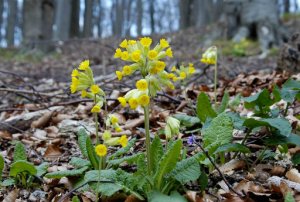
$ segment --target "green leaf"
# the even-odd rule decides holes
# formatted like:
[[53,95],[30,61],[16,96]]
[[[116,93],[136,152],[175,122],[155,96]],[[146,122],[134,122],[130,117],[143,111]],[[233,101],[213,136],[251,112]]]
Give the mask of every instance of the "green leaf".
[[154,177],[155,185],[158,190],[160,190],[162,182],[163,182],[163,177],[170,172],[175,168],[180,156],[180,153],[182,145],[182,141],[179,139],[169,146],[167,151],[166,152],[162,157],[159,163],[159,165]]
[[131,139],[128,143],[126,147],[123,147],[118,150],[115,152],[110,157],[110,159],[113,159],[120,156],[125,154],[129,152],[130,150],[134,145],[136,141],[136,138],[132,138],[134,139]]
[[285,136],[289,136],[292,130],[291,124],[286,119],[282,118],[267,118],[258,120],[251,118],[245,120],[243,125],[251,129],[253,129],[257,127],[266,126],[272,127],[278,130],[281,135]]
[[228,143],[226,144],[225,144],[217,148],[217,150],[213,153],[216,154],[222,152],[236,152],[247,153],[251,153],[251,152],[247,146],[237,143]]
[[220,145],[225,144],[231,142],[232,138],[233,128],[233,124],[231,119],[227,114],[223,112],[213,119],[208,127],[204,129],[202,133],[203,135],[204,146],[206,147],[211,144]]
[[78,141],[79,147],[83,156],[86,158],[88,158],[88,155],[86,147],[86,139],[89,137],[84,128],[83,128],[79,129],[79,130],[77,134],[78,136]]
[[39,177],[40,177],[46,173],[49,166],[50,165],[46,162],[41,163],[39,166],[36,166],[37,172],[36,176],[37,175]]
[[291,157],[293,158],[291,159],[294,165],[296,165],[300,164],[300,153],[297,153]]
[[72,198],[72,202],[80,202],[80,198],[79,200],[78,196],[73,196]]
[[281,98],[285,101],[289,103],[294,103],[292,102],[296,99],[295,98],[299,92],[297,91],[285,88],[282,88],[280,91]]
[[160,160],[163,155],[163,146],[159,137],[157,136],[156,135],[152,142],[150,148],[150,158],[151,166],[150,164],[151,170],[155,173],[156,173],[158,166],[158,164]]
[[104,182],[106,183],[100,183],[98,186],[98,183],[93,183],[93,188],[96,192],[100,192],[103,195],[109,197],[116,193],[117,192],[121,190],[122,190],[122,186],[119,185],[114,183],[108,183]]
[[15,185],[15,180],[11,178],[7,179],[2,182],[0,182],[0,185],[6,187],[10,186]]
[[198,117],[201,121],[203,123],[205,122],[207,118],[213,118],[217,116],[216,112],[213,109],[211,105],[209,97],[203,92],[202,92],[198,95],[197,102],[197,115]]
[[15,146],[14,153],[13,162],[18,162],[16,161],[22,160],[26,161],[27,159],[26,153],[26,149],[24,145],[20,142],[17,142]]
[[198,117],[191,116],[184,114],[175,114],[173,117],[179,120],[181,125],[183,126],[190,127],[191,127],[197,124],[200,124],[200,121]]
[[182,195],[181,196],[178,192],[174,191],[169,195],[171,196],[165,195],[157,191],[154,191],[148,194],[148,201],[151,202],[187,202],[187,198],[186,200]]
[[74,176],[79,176],[84,174],[86,170],[90,169],[88,168],[90,167],[86,166],[84,167],[83,167],[79,169],[67,170],[59,171],[48,173],[45,175],[45,177],[50,178],[58,178]]
[[233,123],[234,127],[235,128],[240,130],[244,130],[246,128],[243,126],[244,120],[238,113],[231,112],[227,112],[227,114],[231,119]]
[[14,162],[11,166],[9,175],[12,177],[16,177],[19,173],[26,172],[27,172],[31,175],[35,176],[37,174],[37,170],[33,164],[29,162],[23,160],[19,160],[19,161]]
[[229,98],[230,100],[229,94],[226,90],[225,92],[222,99],[220,106],[219,106],[217,111],[218,113],[219,114],[225,111],[229,103]]
[[199,178],[199,183],[198,183],[200,186],[201,191],[204,191],[206,188],[208,184],[208,177],[206,173],[205,172],[201,172],[201,174]]
[[263,108],[267,106],[270,106],[274,104],[274,99],[273,101],[270,97],[270,94],[268,90],[266,89],[263,90],[259,92],[254,95],[247,97],[243,99],[245,103],[245,107],[248,109],[252,109],[256,106],[262,107]]
[[140,153],[136,153],[138,154],[134,154],[130,156],[126,156],[121,158],[110,160],[108,162],[109,164],[114,165],[114,166],[119,165],[125,162],[129,164],[131,164],[136,163],[142,154]]
[[300,136],[292,133],[293,134],[289,134],[291,135],[287,137],[280,135],[273,135],[264,139],[265,144],[269,145],[270,146],[276,146],[284,144],[300,146]]
[[3,159],[2,155],[0,155],[0,181],[2,178],[2,174],[5,164],[4,157]]
[[91,164],[88,160],[76,157],[72,157],[70,163],[72,165],[77,168],[81,168],[85,166],[91,166]]
[[291,89],[296,90],[300,89],[300,81],[291,79],[289,79],[283,84],[282,88],[287,88]]
[[290,192],[289,192],[285,195],[284,200],[284,202],[295,202],[295,200],[292,193]]
[[187,158],[177,163],[175,169],[171,172],[171,176],[181,183],[182,184],[184,184],[190,181],[194,181],[194,180],[198,179],[201,173],[200,171],[200,167],[199,162],[195,159],[197,158]]
[[97,155],[95,151],[95,147],[93,145],[90,137],[87,137],[86,140],[86,148],[88,156],[88,158],[92,165],[94,169],[98,169],[99,165],[99,163]]

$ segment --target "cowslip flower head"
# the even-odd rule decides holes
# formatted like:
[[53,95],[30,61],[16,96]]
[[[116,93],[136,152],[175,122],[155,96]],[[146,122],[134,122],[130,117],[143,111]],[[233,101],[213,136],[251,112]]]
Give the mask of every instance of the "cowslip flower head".
[[102,108],[98,105],[97,105],[93,106],[93,108],[91,110],[92,113],[99,113],[101,109]]
[[115,72],[118,79],[118,80],[122,80],[123,75],[121,71],[117,71]]
[[145,47],[149,47],[152,43],[152,39],[148,37],[143,37],[142,39],[141,37],[140,43]]
[[167,40],[165,39],[160,39],[160,45],[162,48],[166,48],[169,47],[169,44]]
[[126,65],[123,67],[122,74],[123,75],[127,75],[125,76],[130,75],[134,72],[133,71],[132,68],[130,66]]
[[171,58],[173,57],[173,53],[171,48],[168,48],[166,51],[166,55]]
[[89,65],[89,60],[84,60],[86,61],[81,62],[78,69],[81,70],[85,71],[86,70],[88,69],[90,64]]
[[169,117],[168,116],[166,125],[165,130],[165,132],[166,138],[170,139],[173,135],[175,135],[179,134],[180,125],[180,121],[175,118],[171,117]]
[[215,46],[213,46],[209,48],[203,53],[201,61],[202,62],[206,64],[212,64],[210,65],[216,64],[217,60],[216,62],[217,58],[217,47]]
[[107,155],[107,147],[103,144],[99,144],[95,147],[95,151],[98,156],[103,157]]
[[148,88],[148,84],[146,79],[140,79],[140,80],[136,82],[136,86],[138,90],[142,91],[146,91]]
[[139,50],[134,51],[131,55],[131,57],[132,61],[137,62],[139,62],[141,58],[141,51]]
[[114,58],[120,58],[122,56],[122,52],[120,48],[117,48],[114,55]]
[[123,107],[126,107],[127,102],[125,98],[123,97],[119,97],[118,100]]
[[138,100],[135,98],[130,98],[128,102],[131,109],[133,109],[133,110],[137,108],[138,106]]
[[120,47],[123,48],[127,48],[128,44],[127,40],[125,39],[121,42]]
[[100,91],[100,87],[97,85],[95,84],[90,87],[90,91],[94,94],[98,94]]
[[120,139],[119,138],[119,143],[120,143],[122,147],[126,147],[128,143],[128,140],[126,135],[122,135]]
[[144,94],[142,95],[138,98],[138,104],[144,107],[148,105],[149,105],[150,101],[150,97],[148,95]]
[[111,115],[110,118],[111,123],[114,124],[118,123],[118,121],[119,121],[117,116],[113,115]]
[[148,58],[151,60],[157,59],[156,58],[158,54],[159,53],[155,50],[150,50],[148,53]]

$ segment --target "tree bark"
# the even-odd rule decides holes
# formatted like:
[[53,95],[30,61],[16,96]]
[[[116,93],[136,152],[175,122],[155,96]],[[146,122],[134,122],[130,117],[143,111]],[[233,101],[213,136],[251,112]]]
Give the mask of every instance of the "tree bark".
[[70,15],[71,9],[71,1],[73,0],[56,0],[56,9],[55,22],[56,28],[54,38],[57,40],[67,40],[69,37],[70,25],[71,13]]
[[72,0],[71,9],[71,13],[70,36],[72,38],[80,37],[80,28],[79,24],[80,8],[80,0]]
[[143,2],[142,0],[138,0],[136,1],[137,13],[137,32],[138,36],[141,36],[142,34],[142,30],[143,26],[142,28],[143,11]]
[[86,37],[92,37],[93,21],[92,22],[93,18],[93,0],[85,0],[85,8],[84,17],[84,21],[83,36]]
[[193,0],[180,0],[179,4],[180,10],[180,29],[184,29],[188,28],[191,24],[191,12],[192,14],[191,9]]
[[95,22],[97,29],[97,34],[100,39],[102,36],[102,21],[103,13],[102,0],[98,0],[97,3],[98,10],[98,14],[97,14]]
[[14,46],[15,39],[14,35],[15,33],[15,29],[17,17],[17,0],[9,0],[8,3],[8,17],[7,23],[6,34],[7,46],[10,47]]
[[[2,25],[3,19],[2,15],[3,17],[3,11],[4,1],[2,0],[0,0],[0,30],[2,30]],[[2,34],[0,31],[0,42],[2,39]]]
[[154,3],[155,0],[150,0],[149,3],[149,7],[150,19],[151,33],[155,33],[155,24],[154,13],[155,15],[154,5],[155,1]]

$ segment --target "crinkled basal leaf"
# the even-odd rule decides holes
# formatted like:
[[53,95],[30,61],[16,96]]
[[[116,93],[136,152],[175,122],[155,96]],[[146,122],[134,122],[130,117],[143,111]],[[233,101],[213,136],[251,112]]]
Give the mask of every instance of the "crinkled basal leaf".
[[87,137],[86,140],[86,148],[88,156],[88,158],[92,165],[94,169],[98,169],[99,168],[99,164],[98,157],[95,151],[95,147],[93,146],[92,141],[90,137]]
[[50,165],[46,162],[44,162],[38,166],[36,166],[37,172],[37,176],[40,177],[46,173],[49,166]]
[[45,177],[50,178],[58,178],[74,176],[78,176],[84,174],[85,171],[90,167],[86,166],[84,167],[83,167],[79,169],[67,170],[59,171],[48,173],[45,175]]
[[129,164],[133,164],[136,163],[142,154],[140,153],[136,153],[138,154],[134,154],[130,156],[126,156],[121,158],[110,160],[109,159],[108,164],[115,165],[119,165],[125,162]]
[[266,126],[272,127],[278,130],[281,135],[286,136],[288,137],[290,134],[292,130],[291,124],[285,119],[283,118],[270,118],[260,119],[258,120],[251,118],[245,120],[243,125],[247,127],[252,129],[257,127]]
[[175,114],[174,117],[175,118],[179,120],[181,125],[188,127],[191,127],[197,124],[200,124],[200,121],[198,117],[191,116],[184,114]]
[[78,141],[79,147],[83,156],[86,158],[88,158],[88,155],[86,147],[86,140],[88,136],[88,135],[85,130],[86,129],[83,128],[79,129],[79,130],[77,134],[78,136]]
[[88,160],[76,157],[72,157],[71,162],[70,160],[70,164],[77,168],[80,168],[86,166],[91,166],[91,164]]
[[163,147],[160,138],[157,136],[156,135],[152,142],[150,147],[150,151],[151,165],[151,170],[155,173],[157,171],[158,165],[160,160],[163,155]]
[[300,90],[300,81],[291,79],[289,79],[283,84],[282,88],[287,88],[295,90]]
[[0,181],[2,178],[2,173],[5,165],[4,158],[3,159],[2,155],[0,155]]
[[[111,169],[107,169],[109,170],[101,170],[100,174],[100,178],[101,180],[105,180],[114,182],[114,180],[116,177],[116,171]],[[86,172],[84,178],[85,182],[94,182],[98,180],[99,178],[99,170],[93,170]]]
[[233,128],[233,124],[231,119],[227,114],[223,112],[213,119],[208,127],[202,131],[204,143],[205,148],[206,147],[211,144],[218,145],[227,144],[225,143],[230,143],[232,139]]
[[30,174],[31,175],[35,175],[37,174],[37,170],[33,164],[29,162],[23,160],[19,160],[19,161],[13,163],[11,166],[9,175],[12,177],[16,177],[19,173],[24,172],[26,172]]
[[0,182],[0,186],[8,187],[9,186],[15,185],[15,180],[11,178],[7,179],[2,182]]
[[27,159],[25,146],[20,142],[17,142],[15,146],[14,153],[14,161],[12,162],[18,162],[16,161],[22,160],[26,161]]
[[155,187],[159,190],[160,190],[164,176],[170,172],[176,167],[176,163],[178,162],[182,145],[182,141],[179,139],[169,146],[167,151],[166,152],[162,157],[159,163],[159,165],[154,177],[155,181]]
[[266,89],[263,90],[259,92],[254,95],[247,97],[246,97],[243,99],[245,103],[245,107],[249,109],[250,108],[252,108],[253,109],[256,105],[263,108],[267,106],[272,106],[270,105],[274,104],[274,100],[271,99],[269,91]]
[[234,152],[249,153],[251,152],[249,148],[247,146],[237,143],[228,143],[226,144],[225,144],[217,148],[217,150],[213,153],[216,154],[222,152]]
[[187,202],[187,199],[181,195],[177,192],[175,191],[171,192],[171,194],[169,196],[161,193],[157,191],[154,191],[148,194],[148,201],[151,202]]
[[131,148],[133,147],[136,141],[136,138],[132,138],[134,139],[131,139],[128,143],[126,147],[123,147],[118,150],[113,154],[110,156],[110,159],[113,159],[122,155],[126,154],[130,149]]
[[192,181],[197,180],[201,173],[200,171],[200,167],[199,162],[195,159],[197,158],[187,158],[189,159],[185,159],[177,163],[175,169],[171,172],[171,176],[181,183],[182,184],[184,184],[190,181]]
[[283,144],[293,145],[300,146],[300,136],[296,134],[290,134],[288,137],[280,135],[273,135],[264,139],[265,144],[269,145],[270,146],[277,146]]
[[209,97],[203,92],[202,92],[198,95],[197,102],[197,115],[201,122],[203,123],[205,122],[207,118],[213,118],[217,116],[216,112],[213,109],[211,105]]
[[222,99],[220,106],[219,106],[217,111],[218,113],[219,114],[225,111],[229,103],[229,98],[230,100],[229,94],[226,90],[225,92]]

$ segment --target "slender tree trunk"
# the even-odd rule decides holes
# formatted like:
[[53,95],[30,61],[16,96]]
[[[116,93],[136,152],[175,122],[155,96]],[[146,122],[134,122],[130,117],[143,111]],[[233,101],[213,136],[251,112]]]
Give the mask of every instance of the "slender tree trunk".
[[70,15],[71,9],[71,1],[73,0],[56,0],[56,10],[55,21],[56,29],[54,37],[57,40],[67,40],[69,37],[70,26],[70,22],[71,14]]
[[136,1],[137,13],[137,33],[140,37],[142,34],[142,27],[143,11],[143,0],[138,0]]
[[79,24],[80,8],[80,0],[72,0],[71,9],[71,13],[70,36],[72,38],[80,37],[80,28]]
[[7,46],[10,47],[14,46],[14,44],[15,38],[14,38],[16,22],[17,18],[17,0],[9,0],[8,3],[8,17],[6,30],[6,34]]
[[155,33],[155,25],[154,12],[155,14],[154,6],[155,0],[149,0],[149,7],[150,17],[151,33]]
[[113,35],[118,36],[116,37],[121,37],[122,35],[122,27],[124,20],[124,11],[123,7],[124,1],[120,0],[115,0],[114,3],[113,7],[112,12],[114,12],[113,16],[113,20],[114,20],[112,25],[113,27]]
[[284,13],[290,13],[290,0],[284,0]]
[[191,9],[193,0],[181,0],[179,1],[180,17],[180,29],[185,29],[189,27],[191,23]]
[[90,37],[92,36],[93,20],[92,22],[93,18],[93,0],[85,0],[85,8],[84,17],[84,21],[83,36],[86,37]]
[[[0,30],[2,30],[2,25],[3,19],[2,15],[3,17],[3,11],[4,1],[2,0],[0,0]],[[0,31],[0,42],[2,39],[2,34]]]
[[125,34],[126,36],[130,36],[130,32],[131,24],[132,23],[131,20],[131,6],[132,2],[131,0],[127,0],[127,6],[126,13],[127,11],[126,16],[126,23],[123,23],[126,25],[125,30],[124,28]]

